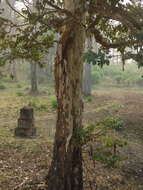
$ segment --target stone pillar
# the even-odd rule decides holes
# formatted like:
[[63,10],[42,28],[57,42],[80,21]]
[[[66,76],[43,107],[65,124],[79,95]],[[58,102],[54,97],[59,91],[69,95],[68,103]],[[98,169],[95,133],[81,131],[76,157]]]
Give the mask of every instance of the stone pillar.
[[35,136],[36,134],[36,129],[34,125],[34,113],[33,108],[29,107],[25,107],[21,109],[20,112],[20,116],[18,120],[18,126],[15,130],[15,136],[24,137],[28,137]]

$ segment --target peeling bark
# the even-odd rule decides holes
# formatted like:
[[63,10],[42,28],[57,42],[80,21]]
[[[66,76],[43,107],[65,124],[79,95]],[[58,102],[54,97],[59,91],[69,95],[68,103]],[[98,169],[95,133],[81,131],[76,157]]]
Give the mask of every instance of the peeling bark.
[[[76,131],[82,127],[82,113],[83,109],[82,96],[82,78],[83,72],[82,55],[84,48],[85,36],[83,26],[77,25],[73,22],[65,26],[64,30],[58,45],[57,50],[57,54],[55,62],[55,85],[58,103],[57,119],[55,139],[53,154],[53,158],[49,172],[47,178],[48,190],[83,190],[82,169],[82,150],[81,146],[76,144]],[[81,4],[79,0],[74,4],[74,1],[70,0],[71,4],[71,10],[76,12],[77,4]],[[79,19],[83,22],[84,20],[84,12],[78,12]]]

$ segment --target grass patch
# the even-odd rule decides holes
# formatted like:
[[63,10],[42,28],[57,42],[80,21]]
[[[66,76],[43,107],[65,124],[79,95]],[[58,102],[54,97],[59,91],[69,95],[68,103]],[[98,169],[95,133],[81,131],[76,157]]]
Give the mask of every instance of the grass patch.
[[0,90],[2,90],[6,89],[6,86],[2,83],[0,83]]
[[51,97],[50,104],[51,102],[51,106],[53,109],[57,109],[58,105],[56,97],[52,96],[54,97]]
[[88,96],[84,98],[84,102],[92,102],[92,97],[90,96]]

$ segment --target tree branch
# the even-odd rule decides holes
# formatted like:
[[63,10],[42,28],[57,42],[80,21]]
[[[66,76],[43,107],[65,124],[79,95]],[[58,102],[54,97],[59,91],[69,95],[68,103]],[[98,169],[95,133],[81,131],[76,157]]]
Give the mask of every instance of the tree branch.
[[[97,0],[97,2],[94,6],[92,3],[89,7],[89,12],[96,13],[94,14],[99,15],[106,18],[118,21],[120,22],[127,27],[132,31],[139,30],[141,30],[141,25],[140,21],[135,19],[135,16],[131,14],[128,10],[123,7],[122,8],[118,7],[113,7],[108,4],[107,1],[104,1],[104,3],[99,3]],[[101,0],[100,0],[101,2],[103,1]]]
[[102,46],[108,49],[110,48],[114,48],[114,49],[122,47],[131,47],[129,46],[137,44],[139,45],[143,45],[143,41],[134,40],[120,41],[122,42],[111,43],[105,38],[104,38],[100,32],[100,31],[95,28],[93,30],[93,27],[90,31],[94,36],[97,43],[101,44]]
[[14,8],[13,7],[9,2],[8,0],[5,0],[9,7],[15,12],[19,15],[23,17],[24,19],[28,19],[26,17]]

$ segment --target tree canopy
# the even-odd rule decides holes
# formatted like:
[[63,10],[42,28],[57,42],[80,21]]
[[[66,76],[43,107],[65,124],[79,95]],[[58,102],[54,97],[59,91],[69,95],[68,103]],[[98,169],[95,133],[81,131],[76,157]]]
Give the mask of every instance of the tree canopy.
[[[41,60],[43,51],[47,52],[50,47],[52,47],[55,41],[54,34],[59,33],[63,30],[65,25],[72,22],[81,25],[85,30],[87,35],[93,35],[95,39],[102,47],[107,49],[112,48],[117,48],[120,52],[124,52],[127,46],[128,47],[135,50],[138,49],[138,53],[142,47],[143,43],[143,9],[140,1],[136,1],[132,0],[128,1],[120,0],[81,0],[81,6],[76,10],[76,14],[74,11],[70,11],[64,8],[64,1],[60,0],[37,0],[33,6],[31,0],[18,0],[17,2],[23,2],[23,8],[19,10],[12,6],[10,1],[6,0],[7,5],[14,11],[16,12],[17,22],[3,17],[3,13],[4,9],[1,9],[0,26],[1,26],[0,37],[1,41],[0,45],[2,58],[5,53],[5,60],[10,59],[15,59],[19,57],[28,59]],[[79,18],[81,9],[84,9],[84,12],[86,12],[86,23],[81,23]],[[14,29],[16,33],[10,33]],[[11,51],[7,51],[8,48]],[[31,7],[35,6],[34,9]],[[79,15],[77,14],[79,11]],[[131,56],[132,58],[135,56]]]

